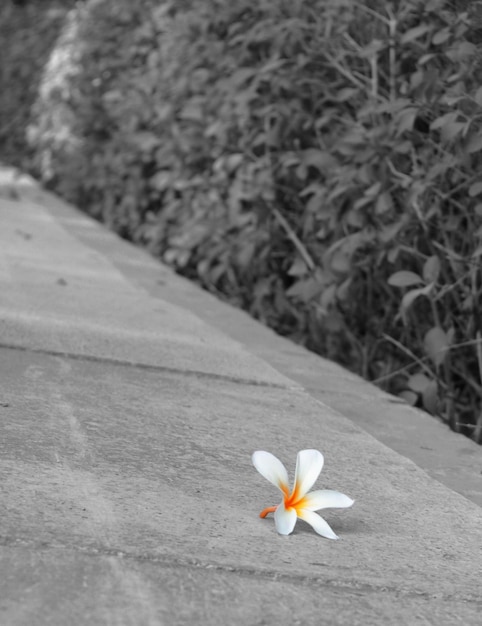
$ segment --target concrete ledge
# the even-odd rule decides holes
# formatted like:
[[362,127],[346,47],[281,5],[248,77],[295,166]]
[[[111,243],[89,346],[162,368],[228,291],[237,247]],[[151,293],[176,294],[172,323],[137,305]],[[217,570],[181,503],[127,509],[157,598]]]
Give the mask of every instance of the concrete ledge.
[[[480,546],[482,539],[482,511],[479,505],[482,450],[428,417],[403,405],[335,365],[285,341],[236,310],[221,303],[57,199],[4,173],[8,198],[0,201],[0,362],[1,472],[0,568],[0,614],[5,624],[349,624],[479,624],[482,606]],[[272,519],[259,520],[258,510],[277,501],[276,490],[255,472],[249,458],[254,449],[268,449],[281,458],[292,472],[297,450],[308,447],[321,449],[327,464],[317,484],[345,492],[357,501],[351,510],[328,510],[325,516],[342,540],[334,543],[321,538],[301,523],[290,537],[277,536]]]
[[71,210],[59,199],[33,185],[33,192],[24,191],[24,196],[37,198],[71,235],[99,254],[103,253],[131,286],[142,289],[153,297],[186,310],[243,346],[251,354],[260,358],[281,374],[302,387],[315,398],[347,417],[383,443],[413,461],[435,479],[482,506],[482,447],[462,436],[450,431],[446,425],[422,411],[411,407],[330,361],[326,360],[279,336],[241,311],[217,299],[171,271],[141,250],[130,245],[107,230],[99,228],[94,221]]

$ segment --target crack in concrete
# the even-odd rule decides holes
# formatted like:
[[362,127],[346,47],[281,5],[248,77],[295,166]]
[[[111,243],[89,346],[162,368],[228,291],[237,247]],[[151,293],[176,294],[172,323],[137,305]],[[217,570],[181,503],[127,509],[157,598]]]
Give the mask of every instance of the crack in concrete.
[[104,357],[66,352],[41,348],[34,348],[11,344],[0,343],[0,349],[15,350],[17,351],[61,357],[72,360],[92,362],[117,366],[174,374],[202,379],[216,380],[220,380],[244,386],[252,386],[297,391],[304,391],[303,387],[296,384],[295,383],[291,386],[275,383],[214,373],[168,367],[166,366],[154,365],[133,361],[126,361]]
[[207,571],[263,581],[277,582],[306,587],[308,585],[315,588],[322,586],[329,587],[333,590],[358,596],[379,593],[394,595],[398,598],[407,598],[427,600],[435,600],[443,602],[463,602],[482,609],[482,599],[479,595],[454,593],[450,594],[436,594],[427,591],[393,585],[379,585],[371,583],[360,582],[355,579],[347,579],[323,577],[318,575],[298,574],[292,574],[271,569],[206,562],[191,558],[177,558],[166,554],[158,555],[128,552],[115,548],[68,545],[43,541],[36,544],[25,540],[0,536],[0,546],[13,549],[21,547],[37,551],[57,550],[65,552],[69,551],[93,558],[105,557],[123,560],[141,564],[146,563],[165,568]]

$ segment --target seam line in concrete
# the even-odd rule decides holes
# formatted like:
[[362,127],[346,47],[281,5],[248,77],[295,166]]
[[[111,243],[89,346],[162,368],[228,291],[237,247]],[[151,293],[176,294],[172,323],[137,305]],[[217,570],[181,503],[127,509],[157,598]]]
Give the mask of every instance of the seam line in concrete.
[[297,391],[304,391],[304,388],[295,383],[291,386],[252,379],[244,378],[194,370],[171,368],[166,366],[154,365],[133,361],[126,361],[104,357],[80,354],[58,350],[52,350],[41,348],[34,348],[18,345],[0,343],[0,349],[14,350],[18,351],[62,357],[68,359],[82,361],[86,361],[139,369],[175,374],[203,379],[220,380],[246,386],[252,386]]
[[154,555],[130,553],[112,548],[95,548],[76,546],[68,546],[61,544],[50,544],[43,542],[37,545],[33,545],[28,542],[13,540],[3,536],[0,540],[0,547],[15,549],[20,547],[44,551],[69,551],[93,558],[106,557],[116,558],[122,561],[153,564],[163,568],[204,570],[251,579],[267,580],[275,582],[283,582],[299,586],[304,585],[317,586],[322,585],[331,589],[354,594],[379,593],[392,594],[400,598],[416,598],[428,600],[434,598],[444,602],[463,602],[482,607],[482,598],[472,595],[448,594],[436,595],[427,592],[387,585],[379,585],[335,578],[325,578],[321,576],[283,573],[267,569],[257,569],[244,566],[240,567],[222,564],[208,563],[197,560],[171,558],[167,555]]

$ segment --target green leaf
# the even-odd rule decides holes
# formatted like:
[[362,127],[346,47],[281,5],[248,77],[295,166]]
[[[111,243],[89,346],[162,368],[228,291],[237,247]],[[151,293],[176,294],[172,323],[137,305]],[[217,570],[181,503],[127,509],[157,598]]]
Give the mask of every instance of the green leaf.
[[421,24],[407,31],[402,35],[400,40],[402,44],[405,44],[415,40],[422,36],[432,29],[428,24]]
[[448,337],[441,327],[435,326],[427,332],[424,338],[424,348],[426,353],[437,368],[441,365],[447,356],[449,345]]
[[434,53],[430,53],[423,55],[419,58],[417,63],[419,67],[423,67],[421,66],[426,65],[431,61],[438,56]]
[[156,135],[150,132],[144,131],[140,131],[130,136],[131,142],[139,149],[144,152],[149,152],[158,147],[161,142],[160,138]]
[[[472,252],[471,258],[477,258],[481,256],[482,256],[482,244],[478,246],[473,253]],[[479,230],[479,232],[476,232],[476,236],[480,236],[482,233],[482,226]]]
[[353,280],[352,278],[348,278],[340,284],[337,288],[336,293],[337,299],[341,302],[347,301],[350,295],[350,288],[352,284]]
[[424,283],[423,278],[419,275],[413,272],[409,271],[398,271],[390,276],[388,279],[388,284],[393,286],[402,287],[406,287]]
[[378,238],[380,242],[385,243],[393,242],[394,239],[407,224],[410,218],[406,215],[402,215],[398,221],[392,224],[389,224],[380,228],[378,232]]
[[470,197],[474,197],[480,195],[482,192],[482,182],[476,182],[471,185],[468,191],[468,193]]
[[482,133],[477,132],[470,136],[466,144],[465,148],[468,154],[472,154],[481,150],[482,148]]
[[425,11],[430,12],[438,12],[443,8],[445,4],[445,0],[428,0],[425,7]]
[[364,195],[357,199],[353,205],[353,209],[357,211],[360,209],[373,203],[373,197],[368,196]]
[[303,302],[307,303],[320,296],[324,289],[323,283],[318,279],[310,277],[308,278],[299,280],[290,287],[286,292],[287,296],[300,300]]
[[351,256],[345,249],[339,249],[334,251],[331,258],[330,269],[336,273],[344,275],[349,273],[352,267],[351,260]]
[[298,277],[306,276],[309,272],[309,270],[304,259],[301,256],[297,255],[294,260],[287,273],[289,276]]
[[202,122],[204,119],[204,113],[201,106],[199,102],[192,101],[186,103],[182,109],[179,115],[181,119],[188,121],[197,122]]
[[418,109],[414,107],[408,107],[400,112],[397,116],[397,134],[400,135],[405,131],[409,131],[413,130],[415,120],[418,113]]
[[446,42],[450,37],[451,36],[451,32],[449,28],[444,28],[436,32],[432,38],[432,43],[435,45],[440,45]]
[[320,303],[323,308],[327,310],[336,302],[336,291],[337,287],[336,284],[332,284],[323,290],[320,300]]
[[424,71],[420,69],[412,74],[410,78],[410,85],[413,90],[416,90],[424,81],[425,77],[425,73]]
[[418,399],[418,394],[410,390],[404,390],[399,393],[398,392],[398,397],[402,398],[403,399],[411,406],[415,406],[416,403]]
[[256,69],[254,68],[243,67],[236,70],[230,77],[230,83],[234,86],[240,89],[242,85],[251,79],[256,73]]
[[149,180],[151,188],[162,191],[168,188],[171,182],[171,172],[164,170],[158,172],[153,176]]
[[445,126],[450,123],[455,122],[459,114],[458,111],[452,111],[436,118],[430,125],[430,130],[437,130]]
[[439,257],[437,255],[433,255],[427,259],[424,265],[423,272],[423,277],[426,283],[432,282],[436,282],[438,278],[440,272],[441,266]]
[[322,173],[334,166],[336,162],[333,156],[327,152],[323,151],[314,148],[310,148],[302,151],[301,158],[302,162],[305,166],[309,166],[313,167],[317,169]]
[[378,216],[388,211],[392,208],[393,204],[391,194],[388,192],[382,192],[377,199],[375,206],[375,211]]
[[450,122],[442,127],[441,132],[441,139],[446,143],[450,143],[454,141],[459,136],[460,136],[466,127],[466,123],[462,122]]
[[455,62],[459,62],[463,61],[472,56],[476,53],[477,47],[473,44],[467,41],[461,41],[446,51],[446,55],[451,61]]
[[381,189],[381,182],[378,181],[372,185],[367,189],[365,190],[364,195],[368,197],[373,198],[378,195]]
[[433,283],[430,284],[422,288],[414,289],[408,292],[403,296],[400,309],[403,318],[406,323],[407,320],[406,315],[409,309],[415,300],[422,295],[429,296],[433,288]]
[[305,208],[307,213],[316,214],[318,218],[322,219],[329,216],[332,209],[332,207],[325,203],[325,192],[323,191],[314,194],[306,204]]
[[243,163],[244,157],[242,153],[234,153],[229,155],[226,159],[226,167],[230,174],[232,173]]
[[249,269],[252,265],[255,258],[256,250],[256,243],[253,241],[243,242],[243,246],[239,250],[236,255],[236,259],[239,266],[244,270]]
[[356,96],[360,89],[356,88],[351,88],[347,87],[336,92],[335,97],[337,102],[344,102],[350,100],[351,100]]
[[474,98],[478,105],[482,107],[482,86],[478,88],[474,97]]
[[413,375],[408,379],[407,384],[409,388],[413,391],[417,393],[423,393],[429,384],[430,380],[424,373],[418,373]]

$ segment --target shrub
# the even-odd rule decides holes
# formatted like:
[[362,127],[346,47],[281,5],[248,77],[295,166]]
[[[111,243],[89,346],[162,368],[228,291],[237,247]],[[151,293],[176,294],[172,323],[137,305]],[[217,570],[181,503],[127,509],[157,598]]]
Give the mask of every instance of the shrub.
[[54,44],[66,13],[74,4],[74,0],[42,0],[42,2],[15,4],[10,0],[4,0],[0,5],[0,38],[1,44],[0,67],[0,160],[18,166],[27,166],[29,151],[25,136],[25,128],[29,119],[31,106],[37,97],[39,79],[42,68]]
[[482,327],[478,313],[482,285],[479,268],[482,231],[481,133],[482,105],[479,3],[409,0],[403,2],[336,0],[241,0],[230,4],[223,0],[143,2],[96,0],[74,15],[72,68],[63,76],[62,89],[45,84],[31,133],[44,179],[123,235],[144,244],[167,263],[240,306],[281,333],[375,381],[414,404],[442,417],[450,426],[482,443]]

